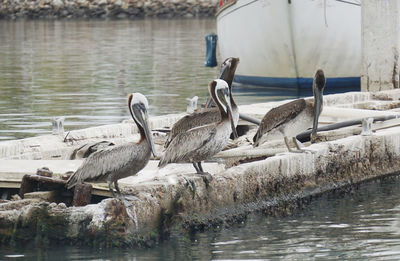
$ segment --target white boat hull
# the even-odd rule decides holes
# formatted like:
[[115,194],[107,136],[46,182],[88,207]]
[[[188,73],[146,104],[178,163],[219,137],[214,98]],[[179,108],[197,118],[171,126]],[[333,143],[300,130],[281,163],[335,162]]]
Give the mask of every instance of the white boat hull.
[[219,50],[222,58],[234,56],[240,58],[240,63],[237,70],[235,81],[240,83],[282,87],[309,88],[316,70],[322,67],[328,79],[327,87],[332,84],[336,87],[344,86],[353,89],[359,89],[360,83],[361,43],[361,9],[357,1],[317,0],[238,0],[230,1],[231,5],[219,11],[217,18],[217,25]]

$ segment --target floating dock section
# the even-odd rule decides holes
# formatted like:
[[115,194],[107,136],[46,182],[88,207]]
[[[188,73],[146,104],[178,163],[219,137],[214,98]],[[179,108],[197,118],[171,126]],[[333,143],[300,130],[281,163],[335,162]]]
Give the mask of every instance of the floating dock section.
[[[258,148],[253,148],[250,142],[256,130],[256,126],[249,124],[247,133],[231,144],[232,148],[219,153],[214,160],[203,165],[204,169],[211,174],[212,180],[207,184],[195,173],[191,164],[171,164],[162,169],[157,168],[158,160],[154,159],[136,176],[119,181],[123,194],[137,197],[128,204],[112,198],[100,198],[99,203],[78,207],[71,207],[61,202],[49,202],[38,197],[20,199],[16,196],[0,203],[0,242],[11,244],[48,244],[66,242],[70,244],[109,247],[150,246],[167,236],[174,229],[182,232],[202,230],[217,226],[221,227],[244,220],[249,213],[262,210],[266,213],[287,213],[322,193],[353,186],[369,180],[397,174],[400,170],[400,120],[394,119],[389,121],[374,123],[370,134],[362,133],[361,125],[348,127],[333,131],[319,132],[317,144],[306,143],[308,151],[303,153],[287,153],[283,140],[271,141]],[[37,168],[45,164],[56,176],[76,169],[82,160],[69,160],[72,152],[86,142],[109,140],[116,144],[138,137],[133,126],[129,121],[121,124],[70,132],[67,138],[56,135],[0,143],[0,174],[3,190],[10,189],[5,186],[10,179],[15,186],[23,174],[34,174]],[[324,97],[324,110],[320,118],[321,125],[357,118],[390,115],[400,115],[400,90],[375,93],[352,93],[331,95]],[[240,112],[260,119],[270,109],[283,102],[274,102],[241,106]],[[170,127],[181,115],[152,117],[152,130]],[[163,133],[159,132],[156,141],[158,152],[162,151]],[[98,191],[105,191],[102,196],[107,197],[105,185],[98,184]],[[248,124],[240,121],[239,126]]]

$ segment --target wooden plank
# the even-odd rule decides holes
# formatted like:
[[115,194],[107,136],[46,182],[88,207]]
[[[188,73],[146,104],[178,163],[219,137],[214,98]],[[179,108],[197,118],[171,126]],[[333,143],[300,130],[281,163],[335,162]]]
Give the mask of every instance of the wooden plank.
[[33,192],[25,193],[24,195],[24,199],[33,199],[35,198],[50,202],[55,202],[58,195],[59,194],[55,191],[36,191],[38,192]]
[[[9,188],[13,188],[18,189],[21,187],[21,183],[22,179],[16,179],[0,178],[0,189]],[[112,195],[107,188],[99,186],[99,184],[95,184],[97,185],[93,186],[92,195],[102,196],[107,197],[112,197]],[[104,185],[106,186],[105,182]],[[1,177],[1,173],[0,175]]]
[[384,129],[400,126],[400,119],[391,119],[393,120],[389,120],[380,122],[373,123],[372,128],[373,131]]
[[[113,197],[111,193],[108,188],[104,187],[101,186],[102,183],[98,184],[92,184],[93,188],[92,191],[92,195],[108,197]],[[105,183],[103,184],[106,186],[108,186]]]
[[21,181],[4,180],[0,180],[0,188],[14,188],[19,189],[21,184]]

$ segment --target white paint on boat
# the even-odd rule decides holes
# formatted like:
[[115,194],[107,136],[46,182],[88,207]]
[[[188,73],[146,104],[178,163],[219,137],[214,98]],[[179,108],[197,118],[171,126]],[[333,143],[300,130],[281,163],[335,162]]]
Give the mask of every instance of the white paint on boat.
[[221,11],[217,17],[217,29],[219,40],[219,49],[222,57],[240,57],[240,62],[236,74],[249,76],[294,78],[301,77],[311,78],[317,68],[323,68],[327,77],[360,77],[361,49],[361,9],[358,1],[314,0],[297,0],[293,1],[273,0],[238,0],[234,4]]

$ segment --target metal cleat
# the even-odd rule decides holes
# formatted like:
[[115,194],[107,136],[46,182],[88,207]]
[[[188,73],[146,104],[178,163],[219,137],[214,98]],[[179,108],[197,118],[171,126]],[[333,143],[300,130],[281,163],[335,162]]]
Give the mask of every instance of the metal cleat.
[[53,117],[52,120],[53,131],[52,132],[53,135],[63,135],[64,133],[64,122],[65,118],[63,117]]
[[189,113],[193,113],[197,108],[197,106],[198,96],[194,96],[193,98],[186,98],[187,102],[187,107],[186,112]]
[[361,135],[365,136],[374,134],[372,132],[372,124],[374,120],[373,118],[365,118],[363,119],[362,120],[362,130]]

